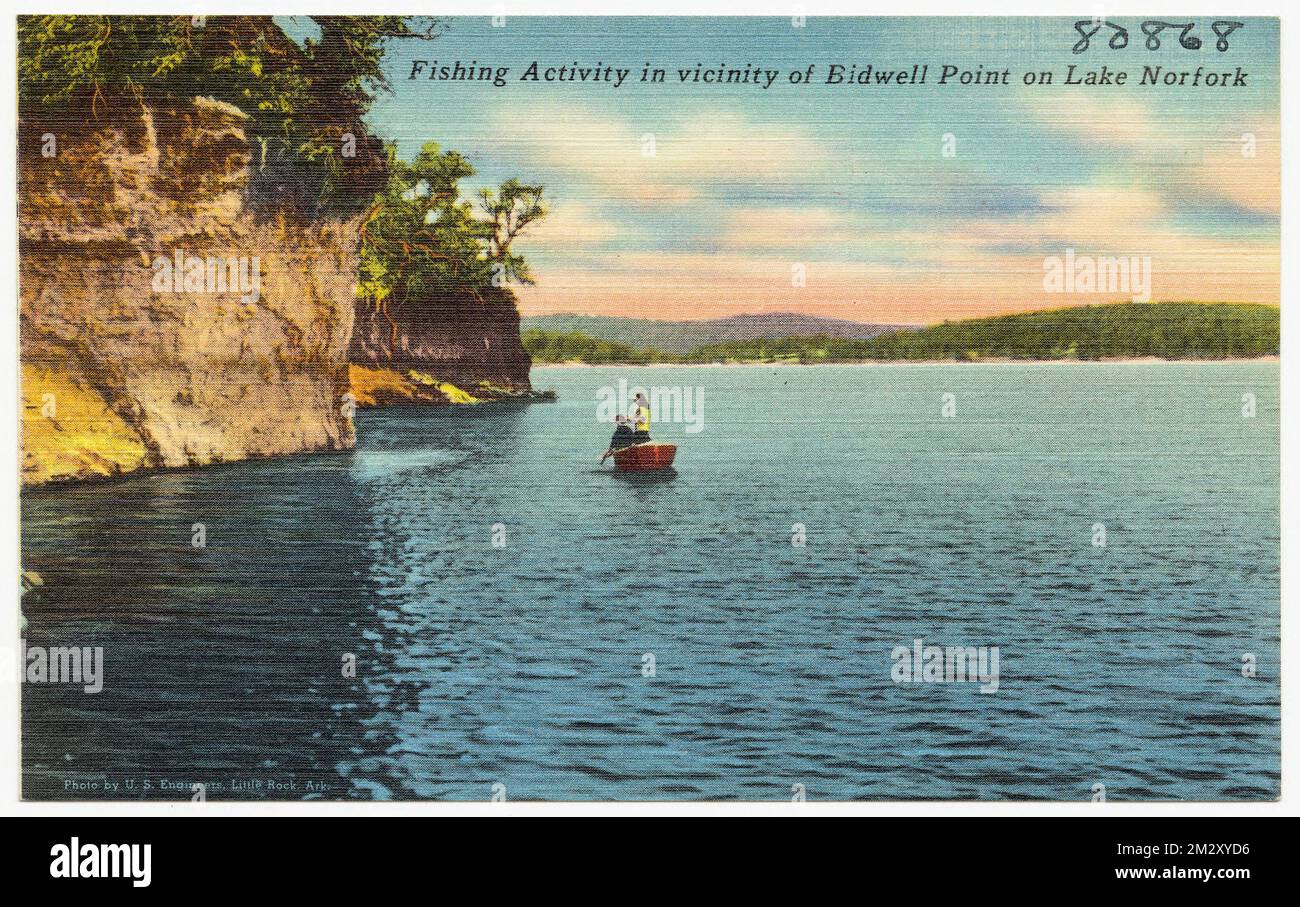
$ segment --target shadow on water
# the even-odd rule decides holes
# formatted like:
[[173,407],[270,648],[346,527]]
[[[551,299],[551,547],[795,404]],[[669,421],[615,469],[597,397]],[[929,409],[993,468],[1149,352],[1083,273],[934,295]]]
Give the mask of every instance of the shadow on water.
[[635,471],[629,471],[602,469],[592,470],[592,474],[607,475],[613,479],[637,486],[669,483],[676,479],[678,475],[677,470],[671,466],[663,469]]
[[[191,799],[199,782],[210,800],[384,795],[382,778],[360,789],[339,771],[359,739],[384,740],[370,719],[383,707],[356,677],[386,670],[370,567],[368,500],[347,478],[349,457],[332,454],[285,461],[239,464],[208,472],[165,473],[23,497],[23,559],[46,580],[38,595],[24,601],[27,646],[89,646],[103,649],[103,690],[87,694],[80,685],[25,683],[23,687],[23,796],[40,799]],[[355,656],[356,673],[346,677],[347,656]]]

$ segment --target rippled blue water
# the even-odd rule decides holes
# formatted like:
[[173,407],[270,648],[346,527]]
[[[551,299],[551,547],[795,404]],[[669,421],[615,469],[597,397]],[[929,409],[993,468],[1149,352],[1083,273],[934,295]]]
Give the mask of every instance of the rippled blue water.
[[[363,411],[356,451],[243,463],[23,494],[24,563],[48,583],[26,606],[29,645],[104,645],[107,686],[98,694],[24,685],[24,793],[34,798],[190,798],[192,782],[207,783],[209,799],[327,797],[488,799],[498,783],[510,799],[788,799],[800,784],[811,798],[1087,798],[1103,783],[1108,799],[1263,799],[1279,794],[1279,452],[1277,363],[535,369],[534,384],[559,391],[556,405]],[[595,420],[597,390],[618,382],[703,387],[703,431],[657,422],[655,438],[680,443],[676,475],[664,481],[628,482],[595,465],[610,432]],[[920,637],[928,644],[1000,647],[999,690],[986,695],[974,684],[895,684],[891,651]],[[207,548],[191,548],[193,524],[206,525]],[[1244,393],[1256,395],[1258,416],[1242,418]],[[356,678],[342,676],[344,653],[356,655]],[[1256,656],[1257,677],[1242,677],[1244,654]],[[794,523],[806,526],[806,547],[791,545]],[[943,393],[954,394],[956,417],[942,416]],[[1105,525],[1106,547],[1094,547],[1094,523]],[[504,526],[504,547],[492,546],[494,523]]]

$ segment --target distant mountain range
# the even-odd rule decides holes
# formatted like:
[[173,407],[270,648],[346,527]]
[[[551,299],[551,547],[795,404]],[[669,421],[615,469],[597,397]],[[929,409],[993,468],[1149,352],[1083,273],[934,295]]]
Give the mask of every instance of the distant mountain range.
[[556,334],[582,333],[592,338],[681,355],[705,345],[791,337],[811,337],[821,335],[840,339],[861,340],[873,338],[894,331],[915,329],[922,325],[885,325],[824,318],[794,312],[743,314],[720,319],[695,321],[663,321],[648,319],[565,314],[522,317],[521,330],[541,330]]
[[[702,343],[686,354],[600,338],[581,330],[562,332],[534,328],[523,331],[522,339],[535,364],[564,363],[639,365],[658,363],[834,363],[882,361],[1089,360],[1147,358],[1196,360],[1277,356],[1280,345],[1280,309],[1276,306],[1242,304],[1169,302],[1096,304],[948,322],[915,330],[901,330],[851,323],[854,329],[876,330],[876,336],[860,339],[828,336],[826,320],[794,316],[772,316],[797,320],[761,324],[757,330],[773,330],[782,336]],[[752,315],[741,319],[693,323],[702,326],[742,322],[740,329],[752,326]]]

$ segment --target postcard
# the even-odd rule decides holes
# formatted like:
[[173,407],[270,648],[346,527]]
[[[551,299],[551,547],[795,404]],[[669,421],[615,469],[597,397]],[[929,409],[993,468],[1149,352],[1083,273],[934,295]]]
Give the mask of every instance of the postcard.
[[1280,796],[1280,22],[1261,17],[778,17],[539,17],[35,15],[18,18],[18,250],[21,399],[21,755],[22,797],[34,801],[1272,801]]

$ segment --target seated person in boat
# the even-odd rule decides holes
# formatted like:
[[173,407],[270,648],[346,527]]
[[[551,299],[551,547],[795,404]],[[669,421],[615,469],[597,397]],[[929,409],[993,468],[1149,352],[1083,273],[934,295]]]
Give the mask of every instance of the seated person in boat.
[[615,417],[616,427],[608,448],[601,458],[602,463],[616,451],[636,443],[631,421],[628,416],[618,415]]

